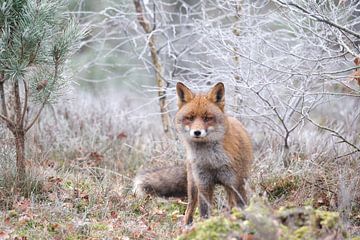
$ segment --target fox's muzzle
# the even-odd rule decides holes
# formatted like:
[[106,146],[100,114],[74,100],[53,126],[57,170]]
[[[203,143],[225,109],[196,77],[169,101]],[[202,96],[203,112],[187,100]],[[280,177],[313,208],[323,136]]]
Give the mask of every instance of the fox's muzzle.
[[207,131],[203,129],[191,129],[190,132],[190,136],[196,138],[201,138],[206,137],[207,133]]

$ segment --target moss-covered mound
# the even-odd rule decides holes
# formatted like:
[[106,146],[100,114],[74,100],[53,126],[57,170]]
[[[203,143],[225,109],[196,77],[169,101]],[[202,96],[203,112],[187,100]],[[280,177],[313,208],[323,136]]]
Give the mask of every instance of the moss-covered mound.
[[346,234],[343,229],[341,223],[338,213],[318,210],[311,207],[295,208],[285,208],[274,211],[261,200],[257,199],[251,201],[250,205],[245,210],[233,210],[232,214],[225,215],[214,217],[202,222],[198,222],[191,230],[178,237],[178,240],[184,240],[188,239],[195,240],[201,240],[206,239],[210,240],[223,239],[235,240],[236,239],[248,240],[263,239],[271,240],[275,239],[292,240],[304,239],[308,240],[317,239],[337,240],[346,239]]

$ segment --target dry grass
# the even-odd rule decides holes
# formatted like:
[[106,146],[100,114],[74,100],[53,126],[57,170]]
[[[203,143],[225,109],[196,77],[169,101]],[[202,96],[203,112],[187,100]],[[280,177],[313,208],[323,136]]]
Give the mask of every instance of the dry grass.
[[[19,188],[14,177],[14,150],[11,143],[11,135],[3,129],[0,131],[2,142],[0,149],[1,165],[0,192],[1,196],[0,233],[12,238],[25,236],[29,239],[172,239],[180,233],[181,220],[185,207],[183,202],[176,200],[169,201],[149,198],[139,199],[132,194],[132,179],[138,168],[143,167],[174,164],[180,162],[183,157],[183,147],[176,141],[169,141],[162,136],[159,116],[150,114],[157,111],[147,105],[135,112],[133,106],[142,105],[141,101],[134,102],[107,98],[95,100],[86,96],[82,96],[77,99],[48,108],[27,139],[28,179],[26,187]],[[265,134],[255,126],[248,130],[254,137],[256,159],[248,186],[252,195],[267,195],[273,207],[311,205],[317,208],[339,211],[350,233],[359,235],[359,202],[360,196],[359,157],[354,155],[334,160],[334,151],[346,152],[347,149],[337,148],[330,142],[328,133],[306,126],[294,135],[296,142],[290,148],[291,168],[285,169],[282,165],[282,140],[269,133]],[[225,203],[223,194],[220,190],[216,198],[220,210]]]

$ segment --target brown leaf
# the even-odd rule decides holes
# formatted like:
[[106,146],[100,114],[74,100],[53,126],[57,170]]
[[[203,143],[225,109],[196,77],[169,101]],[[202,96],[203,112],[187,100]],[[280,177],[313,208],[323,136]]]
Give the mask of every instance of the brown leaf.
[[10,217],[6,217],[4,220],[4,222],[6,225],[10,225],[11,224],[11,220]]
[[244,240],[253,240],[254,239],[254,235],[252,234],[243,234],[241,239]]
[[111,214],[111,218],[116,219],[118,216],[117,212],[113,211],[111,211],[110,216]]
[[100,153],[96,152],[91,152],[89,157],[90,157],[91,160],[96,160],[94,161],[98,162],[102,161],[104,157]]
[[127,138],[127,134],[124,132],[122,132],[118,134],[117,137],[118,140],[123,140]]
[[0,240],[10,239],[8,238],[10,238],[9,234],[4,231],[0,231]]
[[359,70],[355,70],[354,76],[354,80],[357,81],[359,86],[360,86],[360,71]]
[[26,214],[24,215],[20,217],[19,216],[18,224],[21,226],[27,223],[31,220],[32,220],[32,217]]
[[48,229],[49,227],[49,231],[50,230],[53,232],[58,231],[60,229],[60,225],[57,223],[51,223],[53,224],[49,224]]
[[48,199],[51,201],[55,201],[58,197],[57,198],[57,193],[55,192],[50,193],[48,195]]
[[358,57],[357,56],[354,60],[355,65],[358,66],[360,65],[360,58]]
[[15,209],[20,210],[18,211],[23,212],[27,211],[30,206],[31,203],[29,199],[24,199],[16,203],[15,204]]
[[87,203],[89,200],[89,195],[85,193],[80,193],[80,198],[84,199]]
[[[357,81],[357,82],[360,87],[360,69],[356,69],[353,74],[354,80]],[[354,62],[356,66],[360,66],[360,57],[356,57],[354,60]]]

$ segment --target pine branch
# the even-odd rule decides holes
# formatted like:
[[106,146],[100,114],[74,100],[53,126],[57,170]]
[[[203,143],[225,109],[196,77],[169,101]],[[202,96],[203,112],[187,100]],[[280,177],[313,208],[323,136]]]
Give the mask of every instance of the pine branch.
[[[40,108],[34,118],[26,128],[25,126],[25,132],[27,132],[35,123],[38,119],[41,113],[45,106],[48,102],[49,99],[51,95],[51,91],[49,91],[42,103]],[[61,58],[57,55],[55,55],[55,62],[54,77],[54,81],[56,81],[58,77],[59,71],[59,65],[60,63],[59,58]]]
[[38,119],[47,102],[47,100],[45,100],[42,104],[40,108],[35,116],[29,125],[25,128],[25,132],[28,132]]

